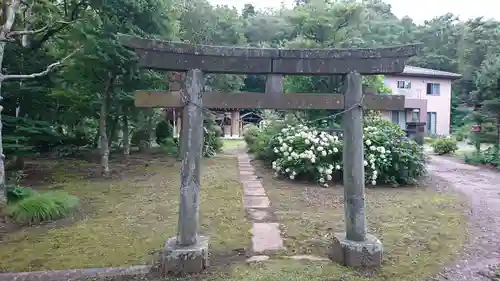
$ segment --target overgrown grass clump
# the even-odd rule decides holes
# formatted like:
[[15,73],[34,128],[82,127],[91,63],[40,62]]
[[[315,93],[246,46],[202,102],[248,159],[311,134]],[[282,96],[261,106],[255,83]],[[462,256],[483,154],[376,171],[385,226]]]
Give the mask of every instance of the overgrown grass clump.
[[6,210],[7,215],[12,218],[16,222],[22,224],[32,224],[55,220],[62,218],[76,210],[79,205],[79,199],[76,197],[62,191],[56,191],[39,193],[32,190],[29,192],[26,191],[27,196],[22,199],[15,201],[8,206]]

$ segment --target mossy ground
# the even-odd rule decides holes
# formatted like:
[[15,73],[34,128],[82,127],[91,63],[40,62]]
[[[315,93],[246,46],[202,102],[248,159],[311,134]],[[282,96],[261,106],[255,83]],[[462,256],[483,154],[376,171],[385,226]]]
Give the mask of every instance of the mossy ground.
[[[461,250],[467,235],[467,219],[464,212],[464,202],[460,197],[447,193],[438,193],[431,185],[438,184],[433,181],[418,187],[383,188],[366,189],[367,219],[369,231],[381,239],[384,246],[384,263],[379,271],[359,273],[358,278],[367,278],[367,280],[407,281],[423,279],[437,273],[445,264],[453,260]],[[322,188],[313,185],[274,179],[268,169],[264,168],[262,164],[257,164],[258,172],[282,226],[288,255],[307,254],[326,256],[326,250],[331,240],[331,233],[342,232],[345,228],[344,224],[343,191],[342,187]],[[342,267],[329,263],[322,268],[342,270]]]
[[[56,162],[43,161],[37,165],[50,176],[51,185],[39,187],[43,189],[58,188],[80,197],[82,205],[81,214],[72,218],[36,227],[23,228],[5,235],[0,239],[0,272],[32,271],[41,270],[117,266],[143,264],[155,259],[167,238],[175,236],[177,230],[180,163],[162,156],[146,155],[132,158],[129,165],[110,163],[119,171],[110,181],[90,176],[98,165],[81,161],[60,160]],[[210,236],[211,249],[215,260],[219,257],[229,258],[246,250],[250,244],[250,232],[251,224],[246,220],[242,204],[242,187],[238,179],[238,172],[235,157],[222,156],[203,160],[201,195],[201,234]],[[27,175],[27,182],[36,175]]]
[[[325,257],[332,233],[344,230],[342,188],[338,187],[324,189],[314,185],[274,179],[271,172],[260,163],[254,162],[282,227],[286,250],[272,255],[270,261],[251,265],[244,263],[242,257],[231,259],[250,244],[250,224],[245,220],[241,200],[241,186],[237,179],[236,160],[226,154],[204,162],[202,193],[202,232],[211,236],[212,258],[216,261],[204,274],[182,278],[158,278],[146,276],[107,278],[98,280],[130,281],[135,280],[158,281],[162,280],[177,281],[266,281],[270,280],[323,281],[380,281],[421,280],[432,275],[459,254],[467,234],[463,200],[449,193],[439,193],[432,187],[433,183],[415,188],[385,188],[367,189],[367,212],[369,231],[382,239],[385,248],[383,267],[374,271],[355,270],[329,262],[301,262],[283,258],[284,255],[310,254]],[[178,165],[171,161],[163,162],[157,159],[148,161],[148,167],[139,167],[115,181],[68,181],[63,188],[87,200],[86,219],[65,227],[28,229],[9,235],[9,242],[0,244],[0,270],[24,270],[91,267],[146,263],[161,247],[167,237],[174,236],[177,216]],[[241,141],[232,141],[224,147],[226,151],[241,147]],[[222,257],[227,262],[217,263],[218,257]]]
[[467,221],[463,211],[465,203],[460,197],[447,193],[437,192],[435,187],[446,183],[427,180],[423,186],[403,188],[385,188],[367,189],[367,215],[370,232],[378,236],[383,242],[385,248],[383,267],[377,270],[356,270],[328,262],[306,262],[287,259],[282,256],[307,254],[325,257],[331,238],[331,233],[344,231],[342,188],[338,187],[324,189],[314,185],[274,179],[271,172],[260,163],[254,163],[282,226],[286,249],[285,251],[271,255],[271,260],[262,263],[249,265],[242,262],[237,262],[225,267],[211,266],[205,274],[180,278],[160,278],[140,276],[105,279],[98,280],[129,281],[185,281],[189,280],[208,281],[267,281],[272,280],[313,281],[417,281],[433,276],[447,263],[458,257],[467,234]]

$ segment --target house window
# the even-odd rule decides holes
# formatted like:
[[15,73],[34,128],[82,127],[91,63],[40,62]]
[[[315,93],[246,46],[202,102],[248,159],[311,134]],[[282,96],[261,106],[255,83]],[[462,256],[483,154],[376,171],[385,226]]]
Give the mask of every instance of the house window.
[[391,122],[394,124],[398,125],[403,129],[407,128],[406,127],[406,116],[405,111],[391,111]]
[[427,112],[427,132],[430,134],[434,135],[436,134],[436,130],[437,116],[436,112]]
[[391,114],[391,122],[394,124],[399,124],[399,116],[398,111],[392,111]]
[[427,83],[427,95],[431,95],[438,96],[440,95],[440,84],[436,83]]
[[411,81],[397,81],[397,88],[400,89],[411,89]]

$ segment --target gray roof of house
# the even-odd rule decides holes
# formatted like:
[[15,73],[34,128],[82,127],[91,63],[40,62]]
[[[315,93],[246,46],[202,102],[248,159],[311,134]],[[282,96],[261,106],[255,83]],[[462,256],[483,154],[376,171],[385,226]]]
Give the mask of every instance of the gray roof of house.
[[420,77],[437,78],[450,79],[452,80],[459,79],[463,76],[461,74],[431,69],[412,66],[407,65],[402,73],[394,75],[397,76],[407,76]]

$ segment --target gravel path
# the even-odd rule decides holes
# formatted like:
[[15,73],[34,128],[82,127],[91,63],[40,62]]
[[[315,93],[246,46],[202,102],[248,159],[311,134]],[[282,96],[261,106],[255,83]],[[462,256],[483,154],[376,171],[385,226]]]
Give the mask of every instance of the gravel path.
[[469,214],[471,225],[471,229],[470,238],[467,244],[463,257],[456,265],[447,269],[434,280],[445,281],[443,280],[462,281],[483,281],[492,279],[485,276],[489,272],[488,267],[491,265],[500,265],[500,173],[495,172],[484,168],[476,167],[460,163],[458,159],[439,156],[430,156],[431,158],[428,168],[431,175],[442,179],[449,183],[457,190],[461,192],[470,199],[471,207]]

